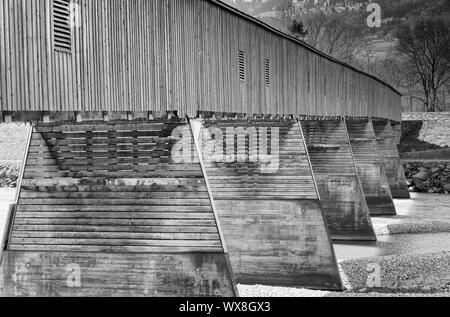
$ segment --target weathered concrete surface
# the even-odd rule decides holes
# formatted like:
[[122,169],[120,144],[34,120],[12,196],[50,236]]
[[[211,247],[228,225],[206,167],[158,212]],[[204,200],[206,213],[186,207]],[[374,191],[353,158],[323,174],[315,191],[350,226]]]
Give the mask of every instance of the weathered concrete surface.
[[[202,130],[203,144],[211,144],[211,132],[216,140],[227,140],[226,145],[220,141],[215,143],[215,151],[204,150],[203,157],[207,178],[215,203],[236,280],[241,283],[338,290],[342,289],[338,268],[318,196],[299,124],[295,121],[245,120],[234,120],[216,121],[206,120]],[[224,156],[226,151],[228,161],[224,162],[213,158],[215,155]],[[263,162],[262,157],[266,154],[270,155],[269,165]],[[253,159],[247,155],[257,153],[258,159]],[[239,153],[244,154],[243,158],[232,157]],[[266,140],[262,136],[263,131],[268,133]],[[254,140],[255,132],[258,136],[258,140]]]
[[6,252],[0,271],[0,296],[39,297],[163,297],[171,296],[190,297],[205,297],[217,296],[232,297],[237,295],[237,291],[233,284],[225,254],[125,254],[91,253],[25,252]]
[[375,241],[376,237],[370,217],[369,211],[358,175],[344,121],[340,120],[328,121],[302,121],[302,125],[311,160],[327,222],[333,240],[362,240]]
[[317,289],[339,290],[342,286],[335,261],[333,252],[324,222],[319,202],[310,201],[242,200],[217,200],[216,204],[229,253],[231,263],[236,280],[240,283],[251,285],[255,284],[290,287],[303,287]]
[[[62,125],[35,125],[27,158],[20,195],[7,249],[2,267],[5,294],[20,296],[194,296],[235,296],[231,267],[225,252],[202,170],[196,152],[192,151],[194,142],[189,125],[184,122],[159,120],[107,122],[101,124],[69,123]],[[84,284],[77,290],[60,284],[71,275],[63,273],[72,263],[82,270]]]
[[363,189],[369,209],[371,215],[396,215],[396,212],[391,192],[384,167],[381,159],[375,134],[372,123],[368,120],[361,121],[351,120],[347,120],[346,124],[351,144],[354,157]]
[[393,198],[402,199],[410,199],[410,194],[408,188],[404,170],[397,147],[398,141],[395,135],[391,121],[373,121],[374,129],[377,139],[379,149],[389,182]]

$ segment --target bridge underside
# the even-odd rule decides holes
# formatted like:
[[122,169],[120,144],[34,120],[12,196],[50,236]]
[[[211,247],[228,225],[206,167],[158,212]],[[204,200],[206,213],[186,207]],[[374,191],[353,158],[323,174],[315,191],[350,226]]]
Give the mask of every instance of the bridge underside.
[[5,114],[6,121],[36,121],[30,141],[19,197],[7,236],[0,277],[0,294],[31,296],[117,296],[237,296],[236,283],[341,290],[342,286],[331,240],[377,240],[368,214],[395,214],[384,168],[394,157],[392,150],[383,160],[379,157],[371,121],[334,119],[312,120],[263,116],[249,119],[245,116],[203,115],[203,119],[179,120],[174,113],[31,113]]

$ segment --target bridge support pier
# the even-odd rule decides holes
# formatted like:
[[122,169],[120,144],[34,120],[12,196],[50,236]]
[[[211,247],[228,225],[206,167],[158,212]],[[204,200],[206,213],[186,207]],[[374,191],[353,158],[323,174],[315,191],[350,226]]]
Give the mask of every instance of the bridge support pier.
[[135,121],[46,124],[36,126],[31,136],[16,210],[10,220],[11,228],[7,235],[6,248],[0,270],[0,295],[6,296],[236,296],[237,292],[223,241],[196,151],[192,151],[194,143],[189,125],[176,120],[146,120]]
[[206,173],[229,253],[232,267],[237,281],[244,284],[258,284],[276,286],[303,287],[318,289],[342,290],[342,284],[335,256],[323,214],[300,126],[296,120],[289,121],[262,119],[256,120],[238,119],[232,120],[222,119],[214,120],[191,120],[197,127],[198,139],[202,141],[204,150],[202,156]]
[[392,121],[378,120],[373,122],[374,127],[383,163],[386,171],[393,198],[402,199],[411,199],[407,184],[404,170],[397,147],[398,140],[393,129]]
[[384,166],[381,160],[380,154],[372,122],[368,120],[347,120],[346,123],[354,157],[363,189],[371,216],[383,215],[387,215],[391,216],[396,215],[396,211]]
[[344,120],[340,119],[333,120],[305,120],[301,121],[314,173],[318,186],[322,204],[332,239],[337,240],[349,240],[376,241],[376,236],[372,224],[369,211],[357,171],[351,147]]

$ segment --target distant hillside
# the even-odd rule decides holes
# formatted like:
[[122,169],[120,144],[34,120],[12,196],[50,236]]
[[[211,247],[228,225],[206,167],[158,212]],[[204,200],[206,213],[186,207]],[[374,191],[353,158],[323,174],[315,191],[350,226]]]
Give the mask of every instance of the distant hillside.
[[[450,19],[450,0],[377,0],[376,3],[381,4],[383,19],[415,19],[419,17],[433,17],[442,16]],[[221,0],[253,16],[272,16],[277,10],[283,0]],[[353,0],[330,0],[331,7],[352,7],[361,2],[365,8],[369,1]],[[318,0],[319,5],[316,7],[314,5],[314,0],[294,0],[298,5],[312,9],[316,8],[325,7],[327,0]]]
[[[371,35],[369,43],[372,54],[374,58],[381,59],[388,55],[395,42],[392,36],[394,32],[400,24],[414,21],[421,18],[440,17],[450,21],[450,0],[375,0],[382,7],[382,19],[383,23],[381,28],[373,28],[367,30]],[[278,15],[278,9],[284,0],[221,0],[283,31],[284,29]],[[341,10],[350,11],[358,11],[364,15],[368,14],[365,9],[370,1],[352,0],[330,0],[330,6],[327,5],[327,0],[318,0],[318,5],[315,5],[315,0],[294,0],[297,9],[295,14],[300,17],[306,12],[321,10],[329,13],[340,14]]]

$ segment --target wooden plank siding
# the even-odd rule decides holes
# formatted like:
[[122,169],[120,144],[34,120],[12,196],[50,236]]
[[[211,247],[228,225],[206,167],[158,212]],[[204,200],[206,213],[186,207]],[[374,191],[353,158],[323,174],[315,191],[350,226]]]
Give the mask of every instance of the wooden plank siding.
[[[56,51],[53,46],[52,15],[52,0],[3,0],[0,6],[0,111],[177,111],[180,116],[187,114],[194,115],[199,111],[212,111],[230,113],[374,117],[400,121],[400,94],[379,80],[336,61],[214,0],[73,0],[80,8],[80,27],[72,29],[72,53]],[[239,80],[237,62],[239,49],[245,54],[245,81]],[[265,61],[270,61],[270,86],[265,83]],[[309,92],[307,77],[312,78]]]

